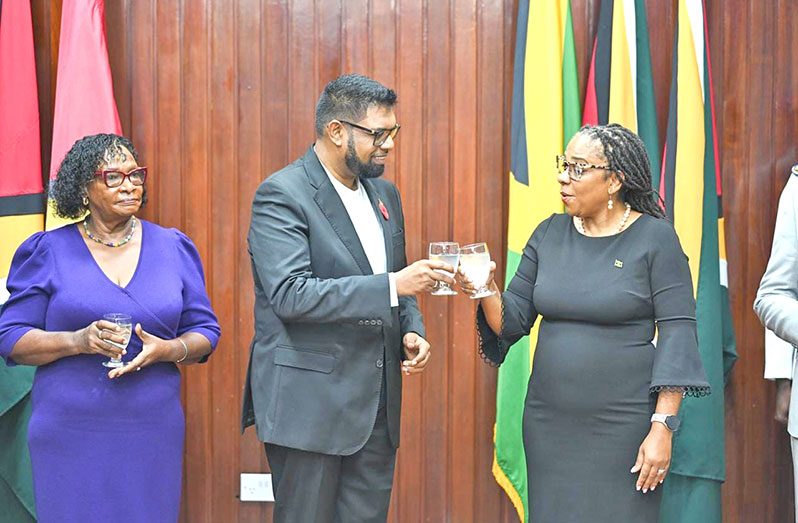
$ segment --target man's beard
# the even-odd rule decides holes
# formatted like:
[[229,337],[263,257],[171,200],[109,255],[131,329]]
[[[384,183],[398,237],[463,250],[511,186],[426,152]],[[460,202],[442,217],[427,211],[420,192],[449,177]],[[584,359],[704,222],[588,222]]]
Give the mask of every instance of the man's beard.
[[367,179],[378,178],[384,174],[384,165],[375,164],[370,162],[366,163],[361,162],[357,156],[355,149],[354,137],[350,134],[348,142],[347,152],[345,158],[345,162],[350,171],[357,176],[358,179]]

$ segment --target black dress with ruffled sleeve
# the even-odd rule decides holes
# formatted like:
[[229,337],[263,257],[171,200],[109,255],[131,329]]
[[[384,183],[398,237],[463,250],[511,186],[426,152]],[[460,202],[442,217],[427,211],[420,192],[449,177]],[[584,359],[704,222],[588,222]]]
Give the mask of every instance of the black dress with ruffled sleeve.
[[481,352],[489,363],[500,365],[511,345],[527,334],[539,315],[540,327],[525,405],[523,425],[529,489],[530,520],[536,523],[563,522],[617,522],[658,521],[661,488],[643,495],[634,488],[637,476],[630,473],[639,447],[649,430],[659,390],[678,390],[696,397],[710,393],[697,347],[694,292],[688,262],[671,223],[644,214],[618,234],[606,237],[589,237],[579,233],[568,215],[553,215],[538,226],[527,244],[516,273],[503,297],[503,330],[499,337],[488,327],[481,308],[476,312]]

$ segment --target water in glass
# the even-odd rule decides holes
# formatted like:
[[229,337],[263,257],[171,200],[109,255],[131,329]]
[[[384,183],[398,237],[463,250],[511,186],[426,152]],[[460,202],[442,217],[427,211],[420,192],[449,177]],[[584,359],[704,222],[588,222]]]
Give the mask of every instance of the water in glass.
[[487,286],[487,282],[490,272],[490,264],[491,260],[487,245],[484,243],[476,243],[465,246],[460,249],[460,266],[462,271],[473,283],[477,290],[470,298],[475,299],[483,298],[495,294]]
[[[456,272],[460,256],[459,253],[459,244],[455,242],[431,242],[429,248],[429,259],[435,261],[439,261],[452,266]],[[458,293],[450,287],[446,282],[439,282],[431,294],[436,296],[445,295],[455,295]],[[441,270],[436,271],[454,278],[454,274]]]
[[[132,332],[132,318],[128,315],[120,313],[111,313],[103,315],[103,319],[116,324],[121,330],[116,334],[123,336],[125,340],[123,344],[108,340],[108,343],[120,349],[126,349],[129,343]],[[124,362],[119,358],[111,358],[109,361],[103,362],[103,366],[111,368],[116,368],[124,366]]]

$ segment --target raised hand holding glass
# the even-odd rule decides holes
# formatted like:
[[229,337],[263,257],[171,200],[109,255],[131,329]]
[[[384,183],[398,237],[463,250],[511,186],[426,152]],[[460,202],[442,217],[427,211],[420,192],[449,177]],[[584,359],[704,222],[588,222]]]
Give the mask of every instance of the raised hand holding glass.
[[491,260],[487,245],[485,242],[466,245],[460,249],[460,266],[461,270],[465,275],[474,285],[476,289],[475,293],[470,296],[471,299],[479,299],[496,294],[487,287],[487,283],[490,273],[490,264]]
[[[429,248],[429,259],[435,261],[439,261],[452,266],[456,272],[459,260],[459,244],[455,242],[431,242]],[[447,295],[455,295],[459,294],[446,283],[440,280],[431,294],[436,296]],[[454,274],[441,270],[436,271],[454,278]]]

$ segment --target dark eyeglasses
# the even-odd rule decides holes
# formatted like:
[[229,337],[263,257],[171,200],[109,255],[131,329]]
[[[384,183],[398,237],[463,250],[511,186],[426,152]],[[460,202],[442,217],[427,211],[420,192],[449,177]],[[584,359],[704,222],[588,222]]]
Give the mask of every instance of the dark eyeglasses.
[[127,173],[117,170],[102,170],[95,173],[95,177],[102,177],[106,187],[113,188],[120,186],[124,183],[125,178],[129,179],[132,185],[136,186],[140,186],[145,183],[148,171],[147,167],[143,166],[134,169]]
[[602,169],[609,170],[609,166],[605,165],[598,165],[582,163],[573,163],[566,161],[565,155],[559,155],[556,157],[557,173],[563,173],[567,171],[570,180],[579,181],[583,178],[585,171],[592,169]]
[[373,144],[376,147],[381,147],[386,142],[389,137],[394,140],[399,131],[401,125],[397,124],[391,129],[372,129],[344,120],[339,120],[340,122],[351,126],[361,131],[374,137]]

